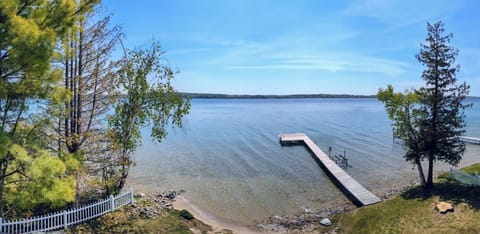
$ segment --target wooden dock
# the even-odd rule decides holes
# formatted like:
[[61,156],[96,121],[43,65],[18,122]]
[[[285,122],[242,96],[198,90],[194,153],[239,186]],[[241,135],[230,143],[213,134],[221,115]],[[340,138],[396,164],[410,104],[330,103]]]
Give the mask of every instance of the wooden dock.
[[331,178],[340,188],[340,189],[346,193],[348,197],[352,199],[355,204],[362,206],[373,204],[381,201],[378,197],[369,191],[349,175],[325,154],[306,134],[302,133],[296,133],[294,134],[282,134],[280,137],[280,142],[282,145],[297,144],[303,144],[312,152],[314,157],[319,164],[324,168],[326,172]]
[[466,143],[475,144],[480,144],[480,138],[477,138],[465,136],[460,136],[460,140]]

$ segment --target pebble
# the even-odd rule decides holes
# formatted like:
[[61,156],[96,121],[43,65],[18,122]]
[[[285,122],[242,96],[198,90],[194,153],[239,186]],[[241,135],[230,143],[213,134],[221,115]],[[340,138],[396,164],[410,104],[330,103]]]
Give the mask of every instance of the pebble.
[[327,218],[325,218],[321,220],[320,223],[325,226],[330,226],[332,224],[330,220]]

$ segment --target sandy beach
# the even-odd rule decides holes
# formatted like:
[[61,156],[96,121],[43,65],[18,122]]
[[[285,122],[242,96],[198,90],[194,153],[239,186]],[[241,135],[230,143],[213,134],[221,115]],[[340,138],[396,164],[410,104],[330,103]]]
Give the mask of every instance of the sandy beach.
[[174,203],[173,204],[174,209],[180,210],[184,209],[188,211],[193,214],[195,218],[199,220],[208,225],[212,226],[214,232],[226,229],[230,230],[235,233],[255,234],[262,233],[253,229],[233,223],[225,220],[221,220],[221,218],[216,217],[206,212],[201,210],[189,201],[184,197],[180,195],[177,195]]

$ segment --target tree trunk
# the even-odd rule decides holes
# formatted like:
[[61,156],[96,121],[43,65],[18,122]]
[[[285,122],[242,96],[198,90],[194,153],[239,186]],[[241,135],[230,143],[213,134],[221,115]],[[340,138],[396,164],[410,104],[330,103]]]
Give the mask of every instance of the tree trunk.
[[429,157],[428,168],[428,176],[427,181],[426,188],[432,188],[433,186],[433,162],[434,158],[431,154]]
[[426,182],[422,166],[420,161],[418,160],[417,159],[415,163],[417,166],[418,171],[419,175],[419,178],[421,186],[425,187],[426,186]]
[[0,218],[4,219],[3,218],[4,212],[3,213],[4,207],[4,188],[6,169],[7,165],[5,162],[1,162],[3,163],[0,163]]

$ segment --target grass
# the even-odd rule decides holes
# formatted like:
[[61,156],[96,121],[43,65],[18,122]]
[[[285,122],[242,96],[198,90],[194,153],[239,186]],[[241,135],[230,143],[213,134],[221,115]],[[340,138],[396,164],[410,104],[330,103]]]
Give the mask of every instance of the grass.
[[[335,227],[339,227],[338,233],[428,233],[480,233],[480,187],[470,187],[451,180],[448,172],[439,176],[433,189],[427,190],[417,187],[410,189],[395,197],[374,205],[360,208],[350,212],[332,217],[333,225],[329,227],[320,227],[314,230],[318,232],[332,231]],[[176,233],[180,234],[187,233],[192,233],[191,229],[195,229],[197,233],[214,233],[211,227],[197,220],[186,211],[166,210],[160,210],[160,216],[153,218],[142,218],[131,206],[127,206],[114,212],[92,221],[67,230],[67,233]],[[445,201],[454,204],[454,211],[442,215],[435,210],[435,205],[441,201]],[[462,169],[463,171],[473,174],[480,169],[480,163]],[[152,206],[153,201],[137,200],[136,205],[140,207]],[[228,229],[217,233],[231,233]]]
[[[142,218],[134,207],[126,206],[118,210],[95,220],[69,228],[66,233],[162,233],[183,234],[192,233],[192,229],[195,229],[197,233],[212,233],[212,228],[209,226],[197,220],[186,210],[179,211],[175,210],[167,210],[163,209],[159,210],[160,214],[158,217]],[[153,202],[137,199],[136,204],[139,207],[144,207],[152,205]],[[225,231],[220,233],[229,233]]]
[[[439,176],[433,189],[427,190],[420,187],[415,187],[395,197],[374,205],[360,208],[352,212],[340,215],[334,218],[340,228],[340,233],[454,233],[479,233],[480,227],[480,188],[466,186],[455,181],[449,180],[449,171]],[[454,212],[449,212],[445,214],[438,213],[435,209],[435,205],[441,201],[448,202],[454,204]],[[461,170],[472,174],[476,171],[480,171],[480,164],[474,164]]]

